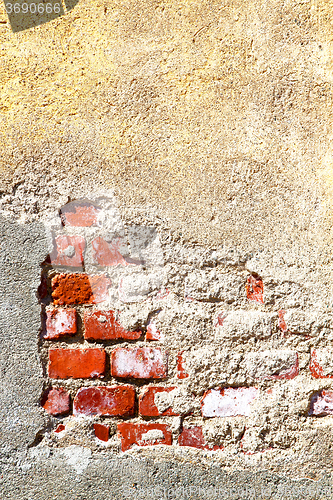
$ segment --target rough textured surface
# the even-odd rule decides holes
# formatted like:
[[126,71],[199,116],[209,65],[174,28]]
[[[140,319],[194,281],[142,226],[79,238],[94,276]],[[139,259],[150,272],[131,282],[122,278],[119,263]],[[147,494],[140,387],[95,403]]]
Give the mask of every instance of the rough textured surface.
[[[179,498],[333,498],[331,470],[332,450],[332,250],[332,4],[323,0],[165,2],[127,0],[119,3],[66,0],[62,17],[23,32],[10,15],[13,34],[4,11],[0,12],[1,65],[0,130],[0,239],[1,445],[1,494],[4,499],[95,498],[169,498],[178,487]],[[98,299],[109,301],[101,309],[117,311],[123,330],[146,332],[148,323],[156,339],[149,344],[169,352],[168,386],[180,389],[170,397],[153,397],[160,414],[172,407],[179,416],[161,415],[172,436],[172,444],[158,446],[159,432],[134,433],[133,447],[121,456],[116,420],[109,419],[110,437],[106,443],[96,438],[93,425],[103,422],[70,416],[60,420],[47,414],[40,405],[41,396],[50,385],[46,369],[49,344],[78,349],[104,346],[108,360],[120,339],[84,339],[80,320],[77,335],[66,339],[41,340],[43,313],[51,309],[51,281],[66,271],[100,275],[102,265],[110,279]],[[199,403],[206,391],[240,387],[255,387],[259,394],[250,416],[202,418]],[[198,447],[176,446],[181,432],[195,427]],[[72,398],[85,382],[79,380],[60,380]],[[86,281],[84,299],[95,312],[91,280]],[[68,286],[64,298],[56,297],[54,306],[69,304],[74,291]],[[126,341],[127,350],[135,340],[140,348],[147,347],[144,337]],[[54,236],[61,236],[57,256],[52,254]],[[86,246],[75,247],[74,235],[84,239]],[[78,317],[82,319],[81,299],[74,302]],[[130,427],[144,425],[137,414]],[[139,394],[141,381],[131,381]]]

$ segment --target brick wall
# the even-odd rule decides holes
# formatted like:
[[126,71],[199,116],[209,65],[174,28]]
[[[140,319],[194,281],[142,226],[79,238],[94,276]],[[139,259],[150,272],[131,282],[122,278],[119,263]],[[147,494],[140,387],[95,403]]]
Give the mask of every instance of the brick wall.
[[54,226],[54,248],[42,264],[41,283],[38,291],[42,310],[40,352],[45,374],[45,388],[40,404],[50,416],[51,430],[46,432],[45,439],[58,445],[84,441],[91,446],[106,446],[115,451],[157,445],[194,448],[209,451],[249,454],[291,449],[303,428],[315,418],[333,415],[333,352],[322,339],[331,332],[332,316],[328,311],[304,307],[305,292],[299,285],[281,282],[275,283],[246,268],[245,263],[223,262],[211,256],[199,263],[182,260],[165,249],[155,228],[146,226],[125,226],[106,206],[84,200],[65,205],[60,211],[59,224]]

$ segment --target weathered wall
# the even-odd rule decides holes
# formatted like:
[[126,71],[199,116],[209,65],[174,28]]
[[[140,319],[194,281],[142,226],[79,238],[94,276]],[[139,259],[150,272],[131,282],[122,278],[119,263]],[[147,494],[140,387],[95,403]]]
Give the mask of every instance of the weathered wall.
[[[332,283],[332,168],[331,161],[332,69],[332,6],[330,1],[202,2],[91,2],[81,0],[70,12],[37,27],[13,32],[4,10],[0,18],[1,57],[0,98],[1,316],[1,405],[2,497],[7,498],[129,498],[144,497],[149,486],[190,487],[177,498],[206,498],[196,487],[223,487],[215,498],[250,498],[251,493],[236,488],[257,487],[257,498],[300,498],[302,485],[305,498],[333,498],[330,483],[332,452]],[[149,386],[179,387],[183,392],[173,400],[159,399],[161,414],[169,402],[177,415],[143,415],[136,403],[130,423],[167,424],[174,444],[133,447],[124,453],[119,450],[121,436],[116,432],[122,416],[73,416],[72,401],[81,386],[134,386],[136,401]],[[104,380],[85,378],[54,379],[48,372],[49,348],[103,348],[109,358],[116,347],[153,347],[169,353],[167,376],[162,379],[129,376],[122,380],[106,365]],[[127,333],[139,329],[143,335],[137,339],[85,339],[84,311],[91,306],[75,303],[57,304],[50,294],[56,273],[107,274],[112,283],[105,301],[92,309],[113,310]],[[57,213],[70,201],[83,199],[102,204],[105,216],[96,229],[62,227]],[[210,416],[201,407],[201,398],[231,387],[256,389],[256,399],[238,416],[225,415],[222,401]],[[78,313],[78,328],[63,338],[43,339],[46,313],[62,305]],[[66,388],[71,402],[66,415],[53,417],[41,407],[43,391],[52,386]],[[64,235],[85,237],[83,260],[67,261],[53,253],[54,237]],[[99,262],[91,247],[93,239],[100,236],[110,243],[120,237],[124,240],[116,262]],[[180,446],[182,432],[190,426],[202,429],[200,448]],[[107,446],[96,439],[92,425],[97,422],[110,426],[111,435]],[[149,341],[146,335],[152,317],[165,340]],[[81,251],[69,244],[61,249],[69,259],[78,257]],[[181,350],[187,378],[178,378],[177,359]],[[38,289],[42,270],[48,281],[48,292],[44,297]],[[55,433],[58,424],[66,425],[64,432]],[[157,489],[150,498],[161,498]],[[122,259],[133,259],[127,267]]]

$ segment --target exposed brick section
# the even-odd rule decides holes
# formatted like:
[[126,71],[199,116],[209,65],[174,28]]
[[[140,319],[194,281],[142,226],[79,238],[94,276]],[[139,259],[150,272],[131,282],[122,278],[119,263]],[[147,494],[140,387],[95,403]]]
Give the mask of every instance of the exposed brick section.
[[55,247],[53,251],[50,255],[51,265],[59,265],[75,267],[82,267],[84,260],[83,256],[85,248],[85,239],[80,236],[74,236],[62,235],[56,237],[55,242]]
[[251,404],[257,396],[257,389],[253,387],[248,388],[239,388],[213,389],[206,392],[202,400],[201,407],[202,416],[207,417],[220,417],[243,416],[249,416],[251,411]]
[[222,312],[218,314],[214,322],[214,326],[223,326],[223,323],[227,315],[223,312]]
[[147,379],[159,379],[167,377],[167,361],[166,356],[159,348],[147,348],[116,348],[111,355],[111,374],[115,377],[129,377]]
[[62,274],[55,276],[52,280],[52,297],[55,305],[86,304],[94,304],[102,302],[108,298],[108,289],[112,282],[104,275],[98,275],[90,276],[86,274]]
[[189,377],[189,375],[186,371],[185,366],[184,354],[182,353],[185,351],[181,351],[177,356],[177,378],[179,379],[183,379]]
[[55,430],[54,432],[57,433],[59,433],[65,430],[65,425],[61,424],[59,424]]
[[61,219],[64,226],[83,227],[89,227],[97,224],[97,219],[100,209],[90,204],[86,203],[74,204],[76,203],[70,203],[63,207],[60,212]]
[[61,337],[67,335],[75,335],[77,331],[77,323],[76,310],[72,309],[55,309],[46,311],[46,330],[43,335],[43,338],[49,340],[59,339]]
[[148,446],[164,444],[165,445],[172,445],[172,434],[167,424],[137,424],[129,422],[126,422],[118,424],[118,434],[121,439],[121,450],[125,451],[131,448],[135,444],[139,446]]
[[286,322],[284,317],[285,313],[285,310],[279,310],[278,313],[279,320],[278,321],[278,325],[283,334],[285,334],[287,331],[288,330]]
[[69,378],[101,378],[105,375],[106,355],[104,349],[50,349],[49,354],[49,358],[48,373],[50,378],[66,379]]
[[178,439],[178,444],[181,446],[194,447],[200,449],[208,449],[212,450],[223,449],[223,447],[216,445],[210,446],[206,443],[201,426],[194,426],[189,428],[183,429]]
[[139,398],[139,413],[143,416],[153,417],[162,416],[177,416],[180,414],[175,412],[171,407],[167,408],[167,409],[161,413],[155,403],[155,394],[164,394],[173,391],[176,387],[166,387],[168,388],[160,387],[148,387],[145,391]]
[[109,434],[110,428],[109,426],[97,423],[93,424],[95,435],[99,440],[106,442],[109,440]]
[[246,290],[248,300],[255,301],[260,303],[264,303],[263,291],[263,283],[261,278],[257,276],[251,275],[247,277],[247,281]]
[[131,386],[116,386],[112,387],[86,387],[79,389],[74,399],[73,410],[74,415],[122,416],[130,416],[134,414],[135,402],[135,389]]
[[318,378],[333,378],[333,349],[313,349],[311,353],[311,358],[309,368],[313,377]]
[[86,311],[84,314],[84,321],[85,331],[84,335],[85,339],[107,340],[110,339],[126,339],[135,340],[141,337],[141,331],[128,331],[121,326],[115,319],[115,315],[114,311],[98,311],[90,312]]
[[110,242],[105,241],[102,237],[98,237],[93,240],[92,244],[93,252],[93,258],[95,263],[103,266],[107,266],[126,265],[128,264],[120,252],[120,248],[123,244],[122,240],[118,238],[114,241]]
[[312,396],[310,404],[310,408],[309,413],[310,415],[319,416],[333,415],[333,391],[323,390],[318,393]]
[[150,321],[147,327],[146,335],[146,339],[149,340],[160,341],[164,339],[164,337],[162,333],[158,330],[154,322]]
[[44,393],[41,404],[46,411],[51,415],[55,416],[66,415],[70,410],[70,396],[64,388],[50,388]]

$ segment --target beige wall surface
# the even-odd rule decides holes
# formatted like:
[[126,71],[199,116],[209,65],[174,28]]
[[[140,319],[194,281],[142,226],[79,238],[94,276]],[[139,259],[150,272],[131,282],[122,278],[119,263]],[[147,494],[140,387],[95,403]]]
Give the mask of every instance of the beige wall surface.
[[4,10],[1,15],[0,34],[1,45],[0,106],[1,190],[8,194],[19,182],[46,187],[56,195],[81,183],[91,189],[98,184],[115,190],[122,206],[134,205],[156,210],[187,238],[201,243],[218,244],[226,240],[255,249],[259,242],[286,245],[296,240],[303,245],[326,245],[331,239],[331,194],[332,50],[331,2],[322,0],[272,1],[118,1],[108,2],[81,0],[73,9],[63,16],[34,28],[13,33]]

